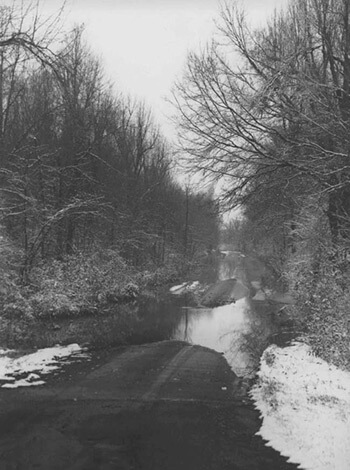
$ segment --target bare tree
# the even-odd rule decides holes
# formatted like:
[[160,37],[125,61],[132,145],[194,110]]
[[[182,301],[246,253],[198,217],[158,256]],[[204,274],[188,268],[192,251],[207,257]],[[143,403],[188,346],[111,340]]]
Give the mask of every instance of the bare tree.
[[221,40],[213,41],[202,54],[189,54],[185,76],[174,88],[174,99],[179,115],[178,124],[182,151],[195,168],[215,180],[226,178],[230,182],[225,197],[232,204],[245,203],[253,190],[279,179],[281,186],[302,188],[308,194],[323,194],[328,201],[328,217],[335,240],[345,234],[350,213],[348,191],[350,171],[348,160],[349,144],[348,126],[350,69],[348,64],[349,36],[348,28],[349,12],[349,1],[310,0],[306,1],[294,0],[285,13],[277,13],[265,28],[255,32],[248,27],[244,14],[235,4],[223,6],[219,27]]

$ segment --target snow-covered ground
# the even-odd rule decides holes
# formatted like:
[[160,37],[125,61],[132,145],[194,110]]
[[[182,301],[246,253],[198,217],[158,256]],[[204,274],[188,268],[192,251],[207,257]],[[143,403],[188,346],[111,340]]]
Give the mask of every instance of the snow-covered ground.
[[270,346],[262,356],[258,382],[250,392],[256,406],[260,410],[263,421],[259,434],[274,448],[305,470],[350,470],[350,373],[342,371],[313,355],[308,345],[297,342],[285,348],[280,348],[274,345]]
[[43,376],[59,369],[64,365],[73,360],[90,358],[83,348],[76,344],[72,344],[67,346],[56,346],[51,348],[47,348],[39,350],[30,354],[25,354],[12,350],[0,349],[0,381],[2,388],[16,388],[26,386],[34,386],[46,384]]

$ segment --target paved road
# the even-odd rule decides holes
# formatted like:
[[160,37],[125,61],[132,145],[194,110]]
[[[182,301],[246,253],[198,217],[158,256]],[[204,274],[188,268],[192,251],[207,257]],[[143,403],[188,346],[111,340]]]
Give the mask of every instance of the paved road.
[[73,365],[67,366],[65,372],[46,386],[34,389],[2,390],[0,394],[0,470],[127,470],[131,469],[158,470],[233,470],[238,469],[255,470],[296,469],[255,435],[260,426],[258,414],[241,391],[235,376],[222,356],[211,350],[174,341],[166,341],[150,345],[136,346],[106,352],[81,366]]

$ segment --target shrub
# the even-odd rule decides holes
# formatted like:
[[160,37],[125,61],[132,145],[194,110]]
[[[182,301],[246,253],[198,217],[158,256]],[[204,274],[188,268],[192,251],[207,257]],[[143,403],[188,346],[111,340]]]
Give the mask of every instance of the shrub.
[[314,352],[326,360],[340,367],[350,369],[350,345],[348,339],[350,335],[350,319],[349,315],[350,303],[350,279],[349,272],[338,266],[344,262],[339,262],[334,254],[329,250],[315,256],[295,255],[289,264],[289,278],[296,304],[292,308],[293,315],[298,318],[305,333],[304,338],[312,347]]
[[[18,269],[10,269],[10,257],[18,252],[9,248],[8,255],[1,257],[0,272],[3,281],[0,291],[0,297],[2,301],[3,311],[9,316],[42,317],[58,317],[75,316],[86,313],[95,313],[114,303],[122,303],[135,301],[142,291],[176,281],[181,273],[190,266],[182,256],[175,253],[167,253],[167,262],[160,266],[153,264],[150,260],[143,269],[137,269],[126,262],[117,250],[108,249],[98,250],[90,254],[79,253],[69,256],[62,260],[53,259],[42,261],[35,266],[30,273],[30,283],[26,286],[16,283],[18,276]],[[3,245],[3,255],[5,249]]]
[[21,262],[21,253],[8,238],[4,229],[0,225],[0,305],[4,313],[18,314],[20,311],[29,315],[32,313],[29,305],[26,300],[25,296],[18,281],[18,268]]
[[292,308],[293,315],[298,318],[305,332],[304,338],[312,347],[314,352],[330,362],[340,367],[350,369],[350,347],[348,339],[350,335],[349,309],[350,305],[350,265],[346,254],[349,248],[344,241],[338,240],[336,245],[332,239],[329,228],[328,220],[325,214],[327,206],[324,202],[311,200],[305,205],[299,217],[294,235],[295,243],[295,251],[290,255],[286,268],[286,278],[296,303]]
[[49,263],[45,263],[34,268],[31,274],[31,281],[35,287],[35,291],[30,297],[30,302],[35,312],[39,315],[48,315],[52,316],[63,315],[75,315],[86,311],[91,312],[97,305],[124,300],[128,297],[135,298],[138,287],[133,281],[136,273],[120,256],[115,250],[98,251],[90,255],[79,253],[68,257],[62,261],[54,260]]

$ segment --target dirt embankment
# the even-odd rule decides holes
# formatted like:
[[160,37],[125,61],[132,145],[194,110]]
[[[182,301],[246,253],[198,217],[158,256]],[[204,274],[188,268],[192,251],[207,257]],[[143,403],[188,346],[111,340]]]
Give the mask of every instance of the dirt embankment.
[[201,305],[208,307],[214,307],[225,304],[233,302],[241,298],[246,297],[250,295],[250,288],[238,279],[228,279],[226,280],[219,281],[213,285],[206,291],[204,295],[201,299]]

